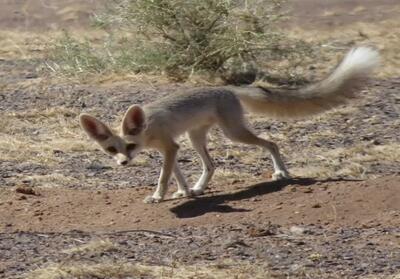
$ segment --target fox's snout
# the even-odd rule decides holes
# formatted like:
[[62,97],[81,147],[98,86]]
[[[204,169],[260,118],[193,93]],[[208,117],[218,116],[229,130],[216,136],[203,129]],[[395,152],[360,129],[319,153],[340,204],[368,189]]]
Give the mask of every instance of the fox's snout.
[[126,155],[119,153],[115,155],[115,159],[117,160],[118,165],[126,166],[129,162],[129,158]]

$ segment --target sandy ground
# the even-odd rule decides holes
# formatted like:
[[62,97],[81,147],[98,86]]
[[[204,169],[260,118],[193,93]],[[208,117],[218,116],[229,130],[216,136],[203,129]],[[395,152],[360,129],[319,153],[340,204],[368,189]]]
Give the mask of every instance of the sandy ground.
[[363,181],[296,179],[283,182],[265,182],[253,185],[238,185],[221,187],[200,198],[192,199],[169,200],[157,205],[143,204],[142,199],[153,189],[149,187],[110,191],[106,190],[90,191],[86,190],[42,189],[35,190],[31,195],[21,193],[21,188],[5,192],[0,202],[0,209],[3,213],[0,217],[0,222],[5,232],[20,231],[59,232],[74,230],[109,232],[122,230],[139,229],[155,230],[177,228],[184,225],[197,226],[207,225],[211,226],[232,224],[237,222],[262,223],[268,222],[285,226],[293,224],[317,224],[332,228],[341,227],[359,227],[373,225],[388,227],[400,227],[400,197],[398,190],[400,181],[398,177],[388,177],[373,180]]
[[[258,134],[272,137],[280,145],[289,168],[297,178],[282,182],[270,182],[270,159],[252,147],[233,145],[223,139],[219,130],[214,131],[210,139],[211,152],[219,170],[206,195],[195,199],[168,200],[156,205],[143,204],[142,199],[154,190],[161,160],[158,154],[149,152],[140,157],[137,164],[124,168],[118,167],[83,136],[75,119],[81,111],[93,112],[112,124],[118,123],[118,116],[132,103],[144,103],[189,87],[181,84],[133,84],[122,81],[87,85],[65,81],[55,84],[35,72],[38,61],[0,59],[0,110],[1,114],[0,179],[0,278],[24,278],[33,270],[53,264],[66,264],[72,260],[88,263],[114,262],[123,260],[167,266],[174,262],[192,265],[199,262],[217,262],[222,259],[266,264],[271,278],[390,278],[400,273],[400,211],[399,112],[398,77],[373,80],[361,99],[348,107],[313,120],[289,123],[253,117],[250,122]],[[39,32],[64,28],[84,28],[91,13],[102,1],[72,1],[7,1],[0,3],[0,27],[11,32]],[[395,20],[399,6],[398,1],[339,1],[293,0],[293,16],[287,26],[337,31],[356,22],[378,23],[390,19]],[[198,177],[199,161],[184,140],[180,163],[191,184]],[[82,253],[75,257],[62,251],[81,245],[105,239],[111,241],[116,248],[94,253]]]

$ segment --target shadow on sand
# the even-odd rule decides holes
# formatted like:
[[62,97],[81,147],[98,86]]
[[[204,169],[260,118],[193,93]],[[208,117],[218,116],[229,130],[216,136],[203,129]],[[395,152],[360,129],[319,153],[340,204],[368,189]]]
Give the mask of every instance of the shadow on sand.
[[337,181],[348,181],[350,180],[337,179],[317,180],[309,178],[297,178],[293,179],[276,181],[271,181],[259,183],[237,192],[212,196],[195,198],[170,209],[178,218],[191,218],[200,216],[212,212],[226,213],[233,212],[246,212],[250,210],[240,208],[236,209],[223,203],[230,201],[237,201],[268,194],[279,191],[290,185],[296,185],[296,187],[310,186],[319,183],[325,183]]

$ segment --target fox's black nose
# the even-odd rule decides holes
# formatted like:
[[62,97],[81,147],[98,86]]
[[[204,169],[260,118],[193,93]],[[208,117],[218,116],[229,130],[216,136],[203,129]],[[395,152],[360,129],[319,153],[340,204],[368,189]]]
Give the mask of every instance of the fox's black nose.
[[123,165],[127,165],[128,163],[128,161],[121,161],[120,164]]

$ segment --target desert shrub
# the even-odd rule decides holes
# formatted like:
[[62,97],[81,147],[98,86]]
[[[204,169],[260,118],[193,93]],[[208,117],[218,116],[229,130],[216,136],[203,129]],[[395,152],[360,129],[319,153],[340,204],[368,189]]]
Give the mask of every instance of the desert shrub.
[[159,71],[164,64],[163,59],[163,54],[157,50],[154,51],[145,46],[145,41],[139,41],[132,43],[130,39],[123,37],[117,38],[110,33],[103,37],[100,44],[84,37],[84,39],[71,36],[68,32],[64,32],[50,47],[45,66],[53,72],[58,74],[73,75],[89,74],[107,72],[142,72]]
[[216,74],[228,80],[244,71],[252,80],[261,61],[271,61],[311,54],[311,48],[303,42],[290,39],[280,31],[277,24],[284,16],[282,9],[282,0],[249,0],[243,1],[221,0],[114,0],[105,13],[94,16],[94,23],[105,30],[108,35],[102,44],[95,47],[87,41],[79,41],[66,35],[58,41],[51,54],[51,61],[58,70],[75,73],[111,71],[162,72],[173,78],[182,80],[194,73]]
[[52,64],[46,63],[51,70],[56,71],[61,70],[66,73],[81,72],[95,72],[105,68],[107,64],[107,59],[103,56],[102,52],[93,48],[88,40],[82,42],[71,37],[66,31],[63,36],[57,40],[48,57]]

